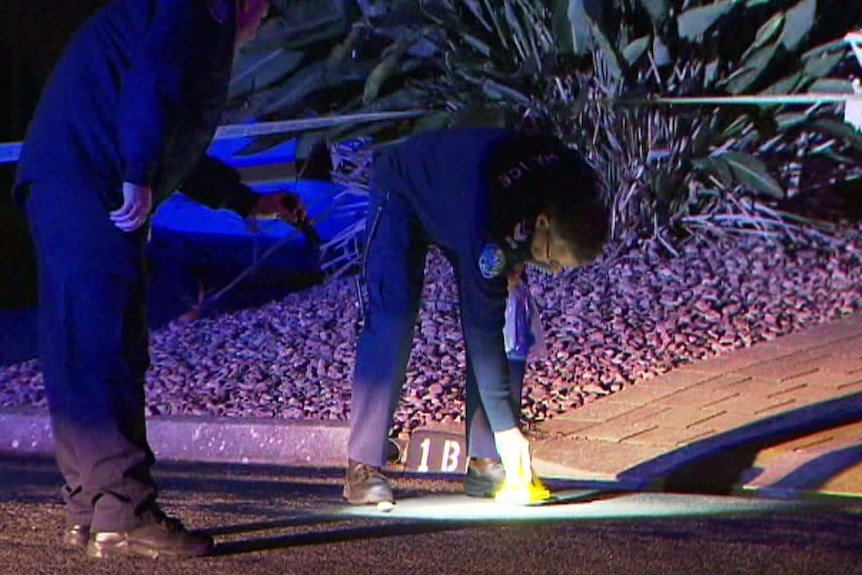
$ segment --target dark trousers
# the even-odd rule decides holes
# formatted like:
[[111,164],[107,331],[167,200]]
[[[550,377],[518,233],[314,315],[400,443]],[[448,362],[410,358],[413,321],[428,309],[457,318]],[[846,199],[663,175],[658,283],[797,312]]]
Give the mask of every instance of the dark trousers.
[[[358,339],[352,386],[351,429],[347,456],[353,460],[380,467],[386,460],[387,438],[401,395],[423,288],[425,262],[430,243],[410,204],[399,195],[372,191],[368,214],[366,248],[364,256],[364,275],[367,297],[363,329]],[[493,436],[482,407],[468,352],[467,359],[467,420],[469,455],[477,457],[496,457]],[[444,249],[443,253],[453,266],[456,278],[460,277],[458,256]],[[519,409],[522,373],[517,382],[517,394],[513,400],[513,409]]]
[[149,471],[155,459],[146,439],[145,416],[145,373],[149,363],[145,308],[146,276],[144,261],[146,228],[128,234],[115,227],[109,217],[105,190],[67,183],[40,181],[31,184],[25,207],[37,253],[39,281],[39,342],[41,363],[55,438],[57,463],[66,483],[63,489],[68,523],[89,524],[94,531],[124,531],[137,525],[139,515],[154,504],[157,490]]

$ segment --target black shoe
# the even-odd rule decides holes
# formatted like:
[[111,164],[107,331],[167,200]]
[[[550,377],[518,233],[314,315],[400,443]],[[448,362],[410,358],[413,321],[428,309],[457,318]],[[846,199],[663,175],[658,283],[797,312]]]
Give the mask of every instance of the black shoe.
[[90,534],[90,525],[70,525],[66,527],[63,536],[63,543],[65,546],[77,548],[86,548]]
[[383,502],[394,502],[394,497],[389,482],[379,468],[351,460],[348,464],[345,487],[344,485],[343,496],[350,504],[375,504]]
[[470,458],[468,465],[467,474],[464,486],[465,494],[472,497],[493,498],[505,480],[505,471],[501,462],[498,460],[487,458]]
[[165,515],[160,511],[152,511],[143,516],[141,525],[127,532],[97,532],[93,533],[87,546],[87,555],[96,558],[117,555],[140,555],[155,559],[161,556],[176,557],[193,557],[207,555],[212,551],[214,544],[212,537],[205,533],[188,531],[179,520]]

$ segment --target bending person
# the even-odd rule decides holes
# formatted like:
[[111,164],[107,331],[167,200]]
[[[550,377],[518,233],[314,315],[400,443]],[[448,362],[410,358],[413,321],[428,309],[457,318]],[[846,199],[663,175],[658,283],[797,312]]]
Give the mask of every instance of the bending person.
[[493,436],[493,447],[476,445],[472,458],[499,458],[506,475],[524,474],[528,480],[531,472],[529,444],[519,429],[519,402],[513,402],[503,337],[508,276],[526,262],[553,273],[587,264],[597,257],[606,242],[608,224],[594,170],[578,154],[553,138],[495,128],[465,128],[429,132],[391,147],[376,159],[368,214],[364,271],[367,300],[363,330],[359,338],[352,387],[351,428],[344,498],[357,505],[395,500],[390,485],[381,468],[385,461],[388,432],[402,391],[424,279],[425,258],[430,244],[436,244],[452,264],[458,284],[462,328],[466,345],[469,400],[479,400]]

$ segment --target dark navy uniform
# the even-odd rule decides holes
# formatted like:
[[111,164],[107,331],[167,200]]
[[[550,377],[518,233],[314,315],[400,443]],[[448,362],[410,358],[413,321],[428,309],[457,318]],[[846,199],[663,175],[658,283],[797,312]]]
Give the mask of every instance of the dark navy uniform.
[[560,164],[566,149],[554,138],[528,136],[511,130],[488,128],[431,131],[389,148],[376,160],[367,224],[367,240],[364,269],[368,299],[363,330],[359,338],[353,385],[348,459],[378,467],[385,463],[386,440],[404,380],[424,278],[425,259],[430,243],[438,246],[452,264],[458,284],[461,322],[466,344],[469,456],[496,458],[493,433],[518,426],[521,372],[509,377],[503,337],[508,272],[528,258],[532,227],[544,204],[544,186],[534,184]]
[[56,459],[66,481],[67,521],[102,533],[134,529],[141,514],[155,506],[156,488],[149,471],[154,459],[146,438],[144,383],[149,360],[145,316],[146,279],[143,259],[148,226],[127,234],[113,225],[108,214],[123,204],[122,183],[152,186],[155,205],[180,186],[187,194],[213,207],[225,207],[247,214],[256,198],[231,169],[203,155],[217,127],[226,98],[234,52],[236,5],[232,0],[118,0],[101,9],[76,34],[55,69],[27,132],[14,194],[28,216],[39,260],[40,304],[39,310],[40,352],[56,443]]

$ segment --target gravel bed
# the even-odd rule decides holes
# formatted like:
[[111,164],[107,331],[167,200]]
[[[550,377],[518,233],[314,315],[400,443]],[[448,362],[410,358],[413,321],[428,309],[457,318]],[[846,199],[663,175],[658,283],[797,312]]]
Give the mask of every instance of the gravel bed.
[[[547,342],[547,355],[530,362],[522,406],[526,422],[538,422],[661,374],[677,366],[763,341],[859,310],[862,301],[861,226],[844,228],[839,246],[831,251],[812,248],[789,250],[754,236],[691,240],[678,257],[668,258],[658,245],[650,242],[554,279],[531,273],[531,288],[540,306]],[[178,320],[151,334],[152,366],[148,374],[148,414],[153,415],[194,415],[331,420],[344,420],[349,416],[350,381],[358,316],[353,280],[341,280],[293,294],[259,308],[207,317],[188,324]],[[396,429],[403,432],[431,422],[460,423],[464,410],[463,376],[464,350],[458,322],[456,297],[449,265],[434,252],[428,262],[425,291],[403,400],[396,415]],[[0,368],[0,408],[46,408],[38,360]]]

